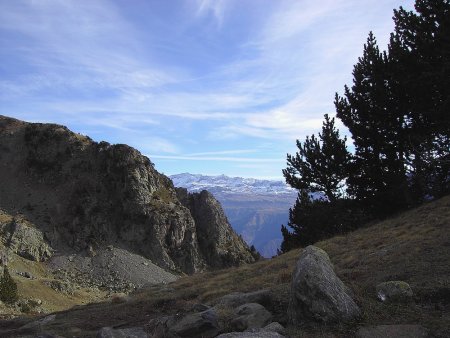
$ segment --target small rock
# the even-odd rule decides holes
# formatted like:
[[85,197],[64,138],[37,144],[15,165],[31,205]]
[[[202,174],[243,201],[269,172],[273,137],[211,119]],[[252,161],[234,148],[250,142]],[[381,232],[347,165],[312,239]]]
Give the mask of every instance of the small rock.
[[231,326],[234,331],[243,331],[248,329],[261,328],[267,325],[271,321],[272,317],[271,313],[266,310],[263,306],[257,303],[248,303],[241,306],[235,309],[235,313],[236,317],[231,321]]
[[215,337],[219,332],[218,317],[214,309],[210,309],[199,313],[189,314],[183,317],[179,321],[169,328],[170,331],[181,337],[204,337],[202,338]]
[[267,325],[262,329],[263,331],[276,332],[282,335],[283,335],[286,333],[286,329],[279,323],[277,322],[273,322]]
[[336,275],[332,264],[326,252],[319,248],[311,245],[306,248],[301,254],[296,264],[291,285],[291,290],[290,301],[288,309],[288,316],[289,320],[292,324],[297,325],[309,319],[324,322],[340,322],[352,320],[360,315],[360,310],[350,295],[348,289]]
[[389,281],[381,283],[376,286],[376,291],[378,299],[384,302],[394,302],[396,301],[400,302],[404,302],[408,301],[412,299],[413,293],[411,288],[408,283],[401,281]]
[[18,271],[17,274],[23,277],[30,279],[36,279],[31,275],[32,274],[26,271],[24,272]]
[[426,329],[419,325],[378,325],[380,326],[364,327],[361,328],[357,331],[356,336],[358,338],[424,338],[429,336]]
[[168,316],[154,319],[150,321],[146,328],[152,337],[158,338],[161,337],[196,337],[211,338],[216,336],[219,332],[218,317],[214,309],[209,309],[202,312],[184,315]]

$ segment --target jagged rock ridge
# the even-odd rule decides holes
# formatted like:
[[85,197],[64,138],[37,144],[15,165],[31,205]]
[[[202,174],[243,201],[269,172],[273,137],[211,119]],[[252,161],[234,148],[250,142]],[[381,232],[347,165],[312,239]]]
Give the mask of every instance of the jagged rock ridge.
[[[111,245],[144,256],[163,268],[191,273],[211,266],[218,267],[254,261],[247,245],[236,235],[224,239],[222,234],[234,233],[224,217],[209,217],[207,225],[199,214],[194,213],[180,201],[170,179],[156,171],[149,159],[127,145],[111,145],[106,142],[97,143],[86,137],[72,132],[65,127],[53,124],[27,123],[0,115],[0,207],[12,214],[22,213],[37,226],[53,249],[62,252],[95,254],[96,250]],[[203,247],[202,237],[206,231],[217,233],[217,242],[208,242],[209,248]],[[210,205],[215,208],[211,215],[216,214],[220,206],[210,202],[213,197],[208,195],[208,203],[201,208],[206,213]],[[216,257],[220,257],[220,263],[212,262],[209,256],[211,252],[217,253]],[[229,262],[222,253],[224,246],[232,258]],[[202,200],[188,195],[188,199]]]

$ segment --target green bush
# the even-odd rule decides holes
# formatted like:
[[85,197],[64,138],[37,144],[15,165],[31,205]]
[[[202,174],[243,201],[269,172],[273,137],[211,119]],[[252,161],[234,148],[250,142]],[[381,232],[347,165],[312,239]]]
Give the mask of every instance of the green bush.
[[0,280],[0,300],[6,303],[13,303],[17,301],[18,299],[17,285],[9,273],[9,272],[6,266],[5,265],[3,276]]

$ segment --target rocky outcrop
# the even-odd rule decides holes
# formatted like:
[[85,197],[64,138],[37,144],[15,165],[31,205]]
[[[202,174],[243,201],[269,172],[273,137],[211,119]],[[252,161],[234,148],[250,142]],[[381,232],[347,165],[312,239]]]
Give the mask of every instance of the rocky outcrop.
[[44,239],[43,233],[38,229],[21,217],[12,217],[0,209],[0,240],[5,247],[12,252],[26,259],[34,261],[44,261],[52,256],[52,250],[48,244]]
[[238,265],[242,262],[252,262],[255,260],[244,240],[233,231],[228,221],[220,204],[210,192],[204,190],[199,193],[188,193],[185,188],[176,188],[177,195],[182,204],[189,209],[196,223],[198,240],[202,253],[205,258],[208,265],[216,268],[233,266]]
[[[169,178],[157,172],[150,160],[131,147],[124,145],[111,145],[105,142],[96,143],[87,137],[72,132],[61,125],[28,123],[0,116],[0,206],[11,215],[22,213],[37,227],[51,247],[63,253],[91,254],[110,245],[141,255],[163,268],[190,273],[202,270],[209,266],[216,267],[228,266],[229,260],[234,264],[250,261],[248,250],[241,241],[233,242],[237,237],[231,229],[222,229],[228,225],[209,223],[219,219],[211,216],[217,214],[217,209],[209,211],[209,218],[202,220],[181,203]],[[197,209],[208,213],[209,208],[213,206],[208,199],[197,201],[208,203],[203,206],[196,204]],[[213,233],[218,235],[205,241],[203,236],[209,232],[208,227],[214,228]],[[222,259],[214,263],[206,253],[211,253]]]
[[353,319],[359,316],[360,310],[349,294],[348,290],[343,283],[336,275],[334,271],[333,266],[326,252],[321,249],[314,246],[308,246],[301,254],[296,264],[291,285],[291,296],[288,311],[288,316],[291,323],[295,324],[299,324],[309,320],[321,321],[326,323],[348,321]]

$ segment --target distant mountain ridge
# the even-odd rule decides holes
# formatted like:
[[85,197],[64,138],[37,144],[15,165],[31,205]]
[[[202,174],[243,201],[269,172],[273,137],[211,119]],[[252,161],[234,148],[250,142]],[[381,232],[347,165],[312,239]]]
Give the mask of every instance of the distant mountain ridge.
[[190,192],[197,192],[202,190],[215,191],[222,193],[257,194],[296,194],[296,190],[292,188],[280,180],[264,180],[252,178],[230,177],[225,175],[211,176],[198,174],[183,173],[170,176],[176,186],[186,187]]
[[272,257],[276,254],[282,240],[280,228],[282,224],[286,224],[288,220],[289,210],[293,205],[297,196],[297,190],[291,188],[282,181],[268,180],[261,180],[252,178],[230,177],[225,175],[211,176],[197,174],[183,173],[170,176],[175,186],[185,188],[191,192],[198,192],[202,190],[208,190],[219,200],[231,225],[243,238],[249,245],[253,245],[265,257]]

